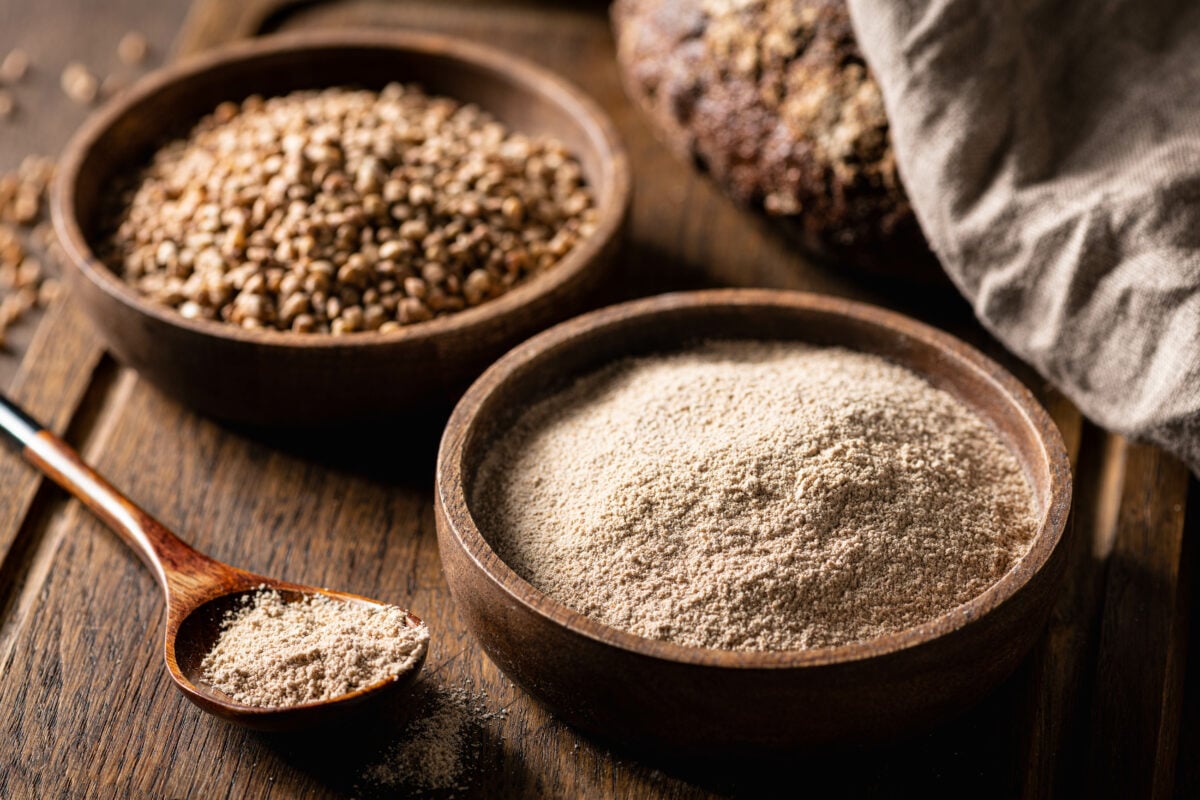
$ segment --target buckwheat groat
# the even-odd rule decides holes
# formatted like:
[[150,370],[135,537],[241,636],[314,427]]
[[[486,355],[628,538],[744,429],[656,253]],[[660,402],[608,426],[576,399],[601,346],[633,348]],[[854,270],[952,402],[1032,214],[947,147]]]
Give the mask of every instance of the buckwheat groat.
[[578,162],[558,142],[513,133],[475,106],[425,94],[415,87],[390,84],[379,92],[337,88],[222,104],[183,138],[165,145],[117,201],[104,260],[146,296],[188,317],[217,320],[245,327],[340,334],[390,330],[482,304],[554,264],[594,228],[596,214]]

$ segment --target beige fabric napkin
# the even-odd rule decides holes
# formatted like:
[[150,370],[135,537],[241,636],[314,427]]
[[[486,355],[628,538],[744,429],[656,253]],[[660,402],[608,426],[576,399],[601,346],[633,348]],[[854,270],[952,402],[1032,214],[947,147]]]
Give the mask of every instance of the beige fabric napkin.
[[856,36],[883,90],[902,177],[926,235],[949,273],[985,325],[1013,351],[1029,361],[1100,425],[1158,444],[1180,456],[1200,475],[1200,2],[1137,0],[849,0]]

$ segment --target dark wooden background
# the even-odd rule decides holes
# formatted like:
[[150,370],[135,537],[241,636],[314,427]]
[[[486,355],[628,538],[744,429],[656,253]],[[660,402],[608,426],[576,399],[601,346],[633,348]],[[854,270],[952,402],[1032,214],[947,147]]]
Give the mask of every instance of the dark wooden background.
[[[69,299],[22,323],[0,363],[0,385],[67,438],[132,497],[203,550],[251,570],[370,595],[411,607],[429,622],[435,637],[422,685],[471,685],[508,716],[470,729],[477,755],[467,777],[470,797],[684,797],[818,794],[879,795],[1190,797],[1200,795],[1200,669],[1187,670],[1197,523],[1195,485],[1179,462],[1152,448],[1130,444],[1087,423],[1071,405],[999,348],[973,321],[964,303],[948,290],[908,289],[809,263],[756,218],[738,210],[657,144],[620,90],[603,3],[344,0],[286,5],[268,0],[115,0],[100,10],[87,0],[6,1],[0,8],[0,52],[21,43],[35,57],[36,71],[17,92],[21,116],[0,127],[0,168],[12,167],[27,152],[55,152],[84,115],[57,91],[58,72],[70,57],[104,71],[116,66],[115,41],[130,27],[149,33],[159,60],[246,36],[300,27],[403,26],[453,32],[525,54],[576,81],[611,112],[630,151],[637,183],[632,230],[619,273],[600,302],[669,289],[711,285],[768,286],[834,293],[898,308],[954,332],[1005,362],[1035,390],[1061,428],[1075,469],[1076,493],[1067,580],[1045,636],[1015,675],[974,710],[936,730],[886,747],[829,753],[802,752],[781,760],[692,763],[645,760],[576,735],[510,685],[465,632],[440,574],[433,525],[431,486],[439,420],[403,418],[381,428],[300,437],[224,427],[190,413],[111,361]],[[161,664],[162,603],[149,573],[84,510],[5,451],[0,460],[0,797],[278,797],[371,796],[355,789],[358,774],[399,732],[410,709],[396,709],[360,729],[281,737],[249,733],[207,718],[173,690]]]

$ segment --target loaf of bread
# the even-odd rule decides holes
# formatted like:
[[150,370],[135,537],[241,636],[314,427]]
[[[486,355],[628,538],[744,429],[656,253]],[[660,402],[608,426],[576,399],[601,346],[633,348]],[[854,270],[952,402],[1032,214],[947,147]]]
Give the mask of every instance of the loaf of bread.
[[738,202],[761,210],[795,236],[805,248],[832,261],[896,275],[926,276],[939,271],[917,224],[898,175],[881,94],[858,50],[844,0],[616,0],[612,11],[621,69],[627,92],[648,115],[663,140],[680,155],[704,169]]

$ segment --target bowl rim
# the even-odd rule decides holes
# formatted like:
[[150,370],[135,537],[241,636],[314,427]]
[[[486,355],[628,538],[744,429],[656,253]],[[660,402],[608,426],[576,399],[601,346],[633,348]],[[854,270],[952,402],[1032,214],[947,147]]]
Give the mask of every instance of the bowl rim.
[[[766,670],[841,665],[917,648],[972,626],[1013,597],[1043,571],[1062,542],[1071,504],[1072,480],[1069,459],[1058,428],[1027,387],[996,362],[955,337],[902,314],[865,303],[806,292],[763,289],[712,289],[662,294],[610,306],[570,319],[523,342],[495,363],[474,382],[455,407],[440,443],[436,475],[436,501],[454,541],[480,572],[514,602],[546,621],[578,636],[643,657],[691,666]],[[927,622],[900,631],[857,643],[801,650],[775,651],[742,651],[695,647],[643,637],[592,619],[545,594],[516,573],[488,544],[469,511],[463,479],[465,446],[486,400],[517,371],[525,369],[556,348],[578,342],[636,317],[647,318],[684,309],[729,308],[768,307],[812,311],[844,317],[906,337],[932,347],[955,364],[955,369],[972,371],[1006,399],[1041,446],[1049,476],[1048,498],[1029,550],[997,581],[976,597]]]
[[[67,255],[68,269],[74,269],[112,300],[143,315],[194,334],[257,346],[283,349],[372,348],[433,342],[445,334],[459,335],[492,325],[596,268],[606,247],[616,240],[628,217],[632,192],[632,178],[628,156],[614,123],[598,104],[578,87],[528,59],[457,37],[413,30],[381,31],[349,28],[331,32],[282,33],[233,43],[186,58],[153,71],[97,109],[74,134],[64,150],[50,190],[49,202],[54,230]],[[532,276],[500,296],[472,308],[386,332],[358,332],[343,336],[298,333],[265,328],[249,329],[219,321],[185,318],[173,309],[151,302],[100,261],[84,233],[75,212],[74,200],[80,172],[100,139],[135,107],[165,89],[191,81],[213,69],[239,63],[248,65],[298,52],[316,53],[339,49],[394,50],[461,61],[488,70],[528,92],[542,96],[576,122],[598,155],[599,175],[591,184],[602,188],[595,198],[596,230],[573,248],[551,268]]]

